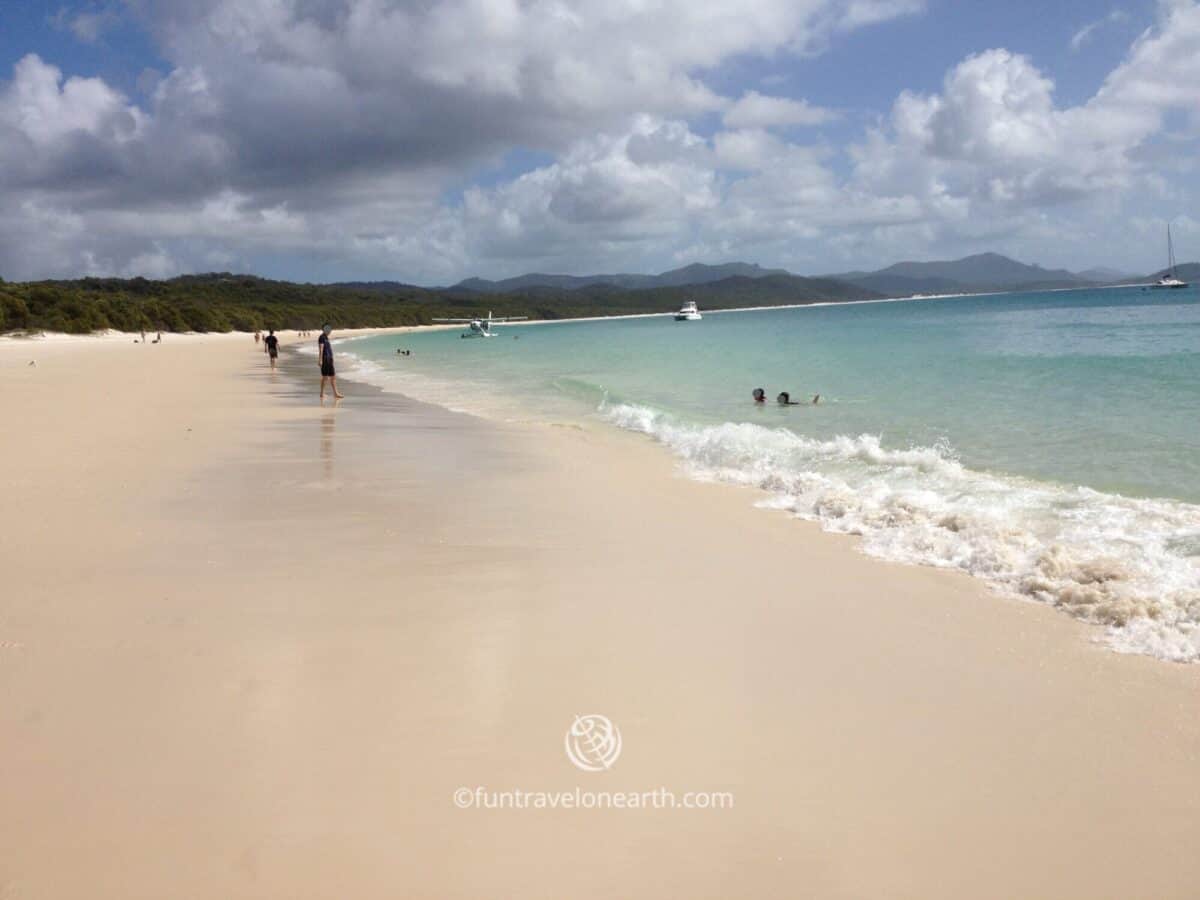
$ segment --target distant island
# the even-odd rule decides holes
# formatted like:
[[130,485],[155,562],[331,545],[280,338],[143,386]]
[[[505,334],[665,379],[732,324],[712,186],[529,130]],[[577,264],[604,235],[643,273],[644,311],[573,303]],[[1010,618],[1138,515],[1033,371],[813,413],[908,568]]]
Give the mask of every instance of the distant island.
[[[1080,273],[1025,264],[996,253],[983,253],[951,261],[901,262],[876,271],[856,271],[826,274],[818,279],[852,285],[881,297],[906,297],[918,294],[948,294],[1069,288],[1121,283],[1140,280],[1137,275],[1110,269],[1091,269]],[[612,274],[608,275],[569,276],[532,273],[498,281],[470,278],[456,284],[453,289],[499,294],[542,288],[570,290],[601,287],[626,290],[707,284],[737,277],[764,279],[776,277],[801,278],[785,270],[764,268],[753,264],[736,262],[719,265],[694,264],[657,275]]]
[[[436,317],[460,317],[488,313],[555,319],[668,312],[690,298],[708,310],[869,300],[927,295],[1059,289],[1154,281],[1160,273],[1137,277],[1105,268],[1075,273],[1025,264],[991,252],[951,261],[903,262],[872,272],[853,271],[811,278],[743,262],[709,265],[697,263],[655,275],[623,274],[580,276],[532,273],[498,281],[471,278],[449,287],[431,288],[391,281],[302,284],[227,273],[182,276],[168,280],[89,278],[0,284],[0,332],[51,331],[86,333],[109,329],[124,331],[216,332],[315,328],[326,321],[343,328],[430,324]],[[1200,263],[1177,266],[1179,277],[1200,282]]]

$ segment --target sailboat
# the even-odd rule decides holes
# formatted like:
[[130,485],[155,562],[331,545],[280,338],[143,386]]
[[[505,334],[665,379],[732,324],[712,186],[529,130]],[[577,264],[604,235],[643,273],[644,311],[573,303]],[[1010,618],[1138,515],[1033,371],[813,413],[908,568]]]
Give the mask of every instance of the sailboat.
[[1178,288],[1185,288],[1189,285],[1184,281],[1175,276],[1175,270],[1176,266],[1170,229],[1170,225],[1168,222],[1167,229],[1168,259],[1169,263],[1168,267],[1164,274],[1155,282],[1151,286],[1154,288],[1165,288],[1169,289]]

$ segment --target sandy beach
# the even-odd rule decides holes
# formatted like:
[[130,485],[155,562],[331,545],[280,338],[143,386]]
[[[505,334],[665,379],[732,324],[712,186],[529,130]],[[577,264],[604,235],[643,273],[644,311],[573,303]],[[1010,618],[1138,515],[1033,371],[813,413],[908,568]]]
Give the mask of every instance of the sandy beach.
[[[749,490],[684,480],[667,454],[641,437],[602,427],[495,424],[347,382],[345,402],[318,404],[313,361],[287,351],[276,373],[248,336],[167,336],[160,346],[125,339],[0,342],[7,425],[1,458],[6,512],[0,534],[0,898],[861,898],[1190,898],[1200,884],[1200,668],[1117,654],[1095,642],[1096,631],[1042,606],[1001,598],[964,575],[869,560],[846,538],[759,508]],[[491,792],[709,793],[732,797],[732,809],[473,808]],[[609,716],[624,736],[620,758],[605,772],[582,772],[564,753],[564,734],[585,713]]]

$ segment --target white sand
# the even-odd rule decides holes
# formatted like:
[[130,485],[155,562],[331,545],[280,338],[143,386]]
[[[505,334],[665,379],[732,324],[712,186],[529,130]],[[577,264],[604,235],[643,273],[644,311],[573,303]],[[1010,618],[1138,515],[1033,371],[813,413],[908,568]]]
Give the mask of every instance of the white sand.
[[[1091,631],[1043,607],[999,599],[965,577],[867,560],[848,540],[752,507],[750,493],[676,478],[666,455],[634,436],[602,430],[496,426],[348,384],[342,405],[316,405],[316,383],[269,371],[249,337],[166,337],[162,346],[116,341],[3,342],[0,363],[8,426],[2,452],[6,517],[0,531],[0,898],[737,897],[1195,897],[1200,879],[1200,669],[1116,655],[1089,641]],[[456,810],[452,796],[459,786],[494,790],[729,791],[733,810]],[[581,773],[565,758],[563,734],[578,713],[605,713],[623,729],[624,751],[610,772]]]

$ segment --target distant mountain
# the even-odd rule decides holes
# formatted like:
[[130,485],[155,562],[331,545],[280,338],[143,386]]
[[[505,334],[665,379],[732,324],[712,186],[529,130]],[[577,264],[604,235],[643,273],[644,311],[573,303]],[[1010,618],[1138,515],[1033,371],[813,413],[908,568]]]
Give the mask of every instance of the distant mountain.
[[1082,278],[1100,284],[1114,284],[1137,277],[1131,273],[1105,267],[1095,267],[1076,273]]
[[627,290],[635,290],[711,283],[734,277],[758,278],[791,274],[781,269],[767,269],[754,264],[734,262],[720,265],[708,265],[697,263],[656,275],[625,274],[607,274],[578,276],[532,273],[496,281],[477,278],[469,278],[455,285],[453,289],[485,293],[509,293],[538,288],[548,288],[560,290],[577,290],[598,285],[606,285]]
[[946,294],[969,292],[965,285],[947,278],[933,277],[912,277],[879,273],[869,273],[856,277],[840,276],[839,280],[874,291],[882,295],[906,297],[915,295]]
[[654,276],[627,274],[620,274],[585,276],[577,276],[536,273],[530,273],[510,278],[495,281],[478,278],[469,278],[453,286],[452,290],[465,290],[480,293],[510,293],[537,288],[545,288],[557,290],[575,290],[599,284],[604,284],[627,289],[633,289],[650,286]]
[[653,296],[672,300],[675,307],[685,299],[695,299],[703,309],[711,309],[765,305],[800,304],[828,301],[856,301],[882,298],[880,294],[857,285],[823,278],[808,278],[784,273],[753,276],[740,275],[709,282],[656,288],[640,292],[633,292],[633,296]]
[[329,284],[330,287],[362,292],[388,294],[417,290],[426,290],[407,283],[392,281],[371,281],[367,282],[357,281],[350,282],[340,282]]
[[[1193,263],[1178,264],[1173,271],[1174,276],[1193,285],[1200,284],[1200,263]],[[1164,269],[1147,276],[1135,279],[1136,283],[1152,283],[1165,275],[1167,270]]]
[[1036,265],[1028,265],[995,253],[983,253],[952,261],[902,262],[874,272],[853,272],[829,275],[831,279],[846,281],[889,296],[910,296],[914,294],[968,293],[972,292],[1047,289],[1067,287],[1084,287],[1093,282],[1089,278],[1061,269],[1046,269]]
[[563,308],[570,308],[574,316],[609,315],[643,312],[673,312],[686,300],[695,300],[704,311],[748,307],[878,299],[880,295],[859,286],[825,279],[807,278],[785,274],[758,277],[738,276],[703,283],[624,290],[607,283],[598,283],[570,290],[539,285],[503,294],[477,295],[451,288],[446,295],[476,304],[484,302],[507,308],[533,309],[538,317],[559,318]]
[[[753,263],[733,262],[716,265],[696,263],[658,274],[615,273],[578,276],[535,272],[499,280],[469,278],[447,289],[429,289],[468,301],[474,295],[518,296],[538,303],[573,304],[572,295],[584,293],[588,304],[623,305],[627,295],[637,294],[640,302],[648,299],[646,292],[671,288],[691,288],[697,299],[711,304],[723,292],[734,292],[746,303],[806,302],[817,297],[842,299],[1079,288],[1094,284],[1129,283],[1150,280],[1100,266],[1079,273],[1027,264],[996,253],[982,253],[955,260],[897,263],[876,271],[853,271],[805,279],[781,269],[768,269]],[[398,282],[348,282],[335,286],[364,293],[386,294],[419,290]],[[720,285],[716,292],[698,290],[707,285]],[[756,291],[745,282],[764,282]],[[799,300],[786,299],[794,294]]]
[[736,277],[755,279],[777,276],[798,277],[783,269],[768,269],[755,264],[733,262],[719,265],[708,265],[696,263],[660,274],[655,279],[654,287],[669,287],[713,283]]
[[942,278],[974,287],[1015,286],[1026,284],[1043,284],[1049,282],[1080,283],[1086,280],[1066,270],[1048,270],[1036,265],[1028,265],[996,253],[983,253],[953,261],[937,262],[902,262],[889,267],[875,274],[887,274],[905,277],[925,277]]

